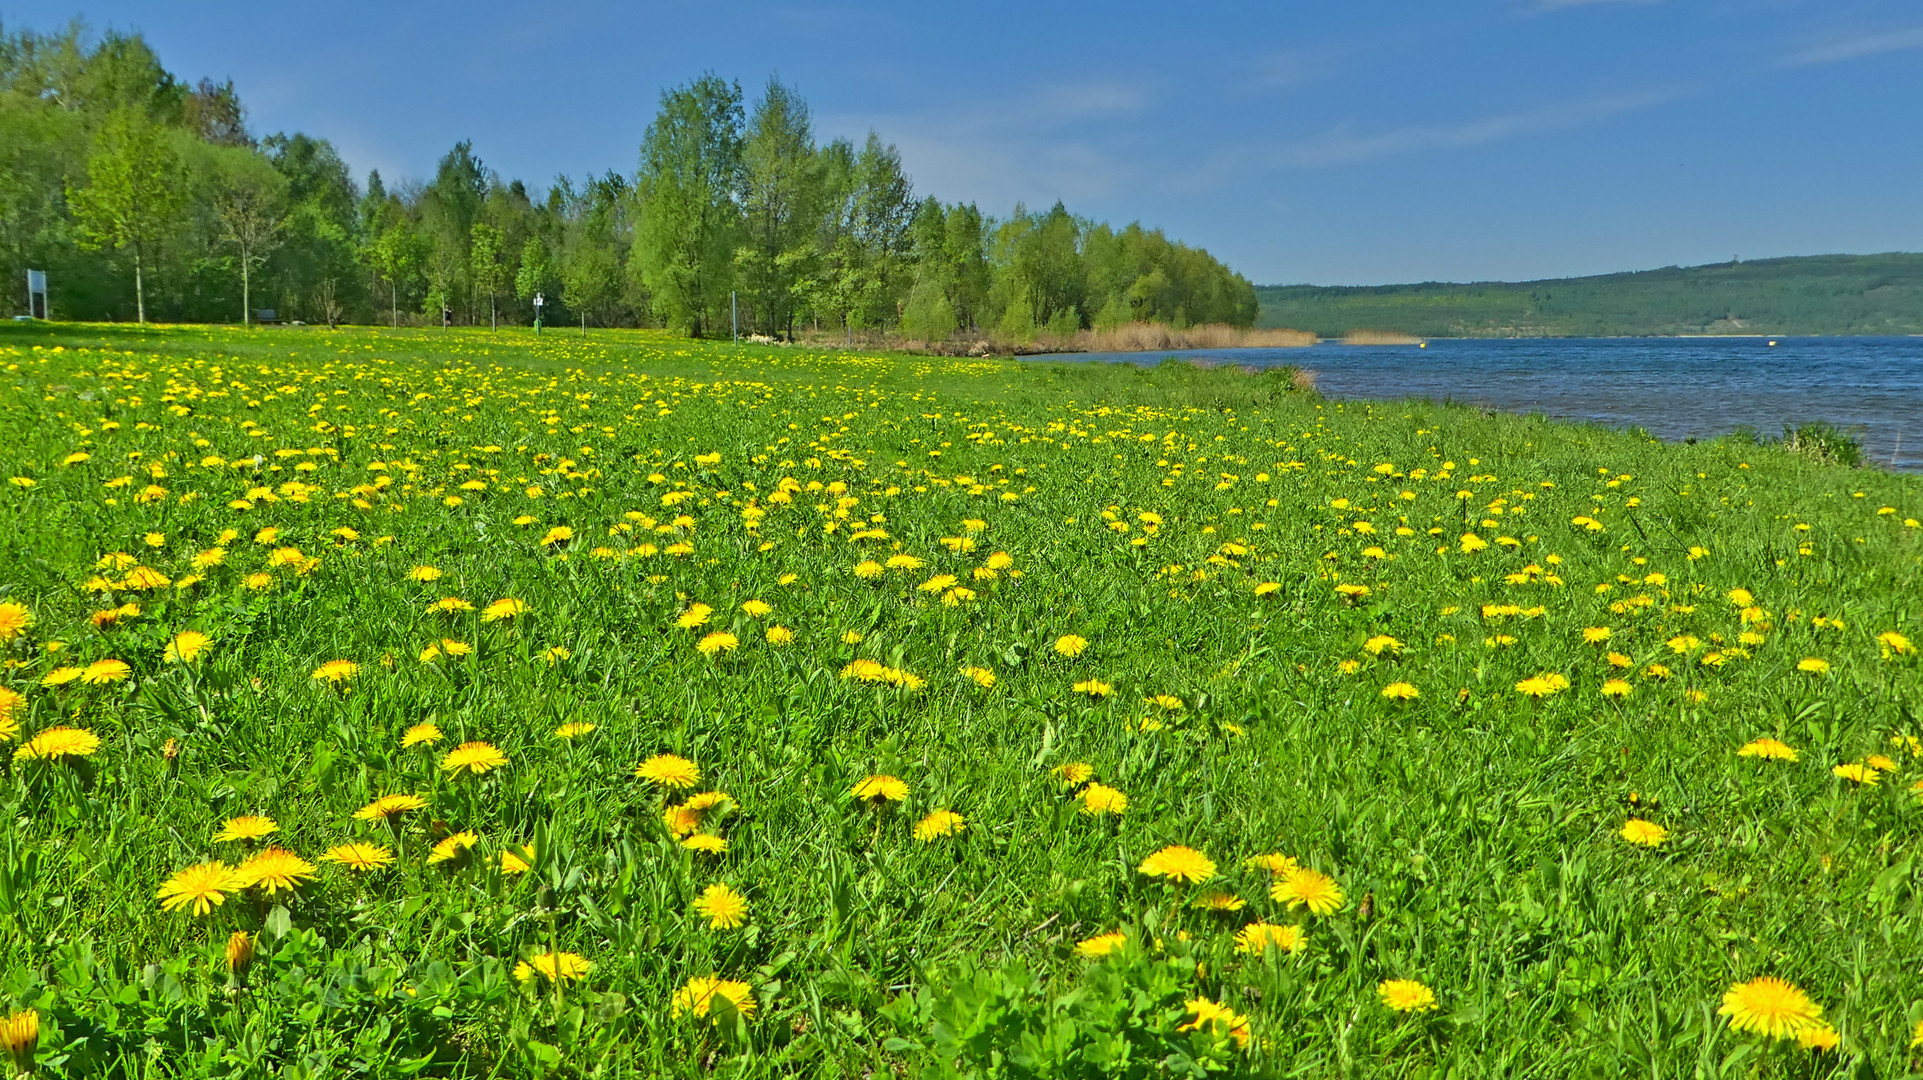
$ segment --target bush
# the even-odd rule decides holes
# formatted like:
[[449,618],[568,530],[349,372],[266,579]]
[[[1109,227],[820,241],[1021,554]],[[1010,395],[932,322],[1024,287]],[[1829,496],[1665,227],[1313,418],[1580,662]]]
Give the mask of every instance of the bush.
[[1862,444],[1834,426],[1826,423],[1807,423],[1794,428],[1786,427],[1783,442],[1785,449],[1820,462],[1854,468],[1860,467],[1864,460]]

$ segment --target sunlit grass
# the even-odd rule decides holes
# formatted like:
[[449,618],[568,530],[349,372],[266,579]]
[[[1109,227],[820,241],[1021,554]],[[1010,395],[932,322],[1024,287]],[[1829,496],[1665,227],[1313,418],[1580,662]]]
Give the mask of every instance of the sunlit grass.
[[[1012,1016],[1079,985],[1083,1027],[1114,1023],[1132,986],[1157,1049],[1256,1073],[1673,1075],[1703,1067],[1789,1076],[1863,1061],[1900,1075],[1918,1019],[1919,660],[1923,485],[1735,442],[1664,447],[1630,435],[1422,404],[1334,404],[1295,390],[1286,374],[952,360],[684,342],[657,334],[76,328],[0,330],[9,529],[0,566],[5,672],[0,1015],[33,1008],[47,1072],[123,1071],[150,1052],[195,1075],[321,1062],[378,1074],[864,1075],[966,1055],[943,1042],[973,985]],[[1733,986],[1770,975],[1805,991],[1840,1038],[1829,1051],[1735,1031],[1715,1010]]]

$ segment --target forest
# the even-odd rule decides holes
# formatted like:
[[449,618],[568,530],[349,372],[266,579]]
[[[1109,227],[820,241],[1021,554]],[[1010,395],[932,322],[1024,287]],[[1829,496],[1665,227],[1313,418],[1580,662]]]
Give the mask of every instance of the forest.
[[1702,334],[1838,335],[1905,335],[1923,333],[1923,254],[1890,254],[1787,257],[1575,278],[1523,282],[1443,283],[1346,287],[1258,286],[1262,327],[1288,327],[1334,338],[1366,330],[1438,337],[1632,336]]
[[918,196],[896,148],[871,131],[864,140],[817,139],[808,105],[794,89],[772,79],[751,103],[739,84],[708,73],[662,93],[631,170],[555,179],[543,189],[489,170],[470,141],[455,142],[427,180],[357,176],[328,140],[301,132],[256,135],[234,83],[177,78],[138,33],[93,33],[78,22],[55,34],[0,28],[0,277],[0,316],[27,311],[26,269],[46,270],[54,319],[242,323],[270,310],[279,321],[486,325],[531,324],[539,295],[544,321],[599,326],[664,326],[698,336],[728,334],[738,311],[741,332],[791,338],[800,330],[944,341],[958,334],[1017,341],[1135,323],[1252,325],[1258,311],[1253,285],[1213,257],[1137,223],[1119,229],[1072,214],[1062,205],[992,217],[974,205]]

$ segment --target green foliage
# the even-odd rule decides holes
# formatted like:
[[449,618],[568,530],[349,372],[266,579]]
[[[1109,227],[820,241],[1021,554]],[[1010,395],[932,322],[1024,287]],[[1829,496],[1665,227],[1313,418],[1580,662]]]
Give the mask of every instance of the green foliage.
[[1783,444],[1786,449],[1819,462],[1851,468],[1861,467],[1865,460],[1861,443],[1833,425],[1818,423],[1808,423],[1784,430]]
[[1612,336],[1738,333],[1780,335],[1874,334],[1897,335],[1923,333],[1923,254],[1886,254],[1861,256],[1809,256],[1520,283],[1426,284],[1365,287],[1260,286],[1261,326],[1295,328],[1334,338],[1359,329],[1425,336]]
[[[799,330],[900,333],[913,295],[916,327],[983,333],[1003,325],[1070,333],[1096,311],[1108,319],[1249,324],[1256,312],[1249,284],[1209,255],[1134,224],[1118,231],[1053,210],[995,221],[973,206],[917,197],[897,149],[878,135],[817,145],[807,104],[793,89],[771,79],[745,119],[740,87],[709,76],[664,94],[635,173],[559,179],[540,195],[489,170],[466,141],[453,145],[427,185],[391,191],[374,171],[361,188],[329,142],[296,132],[253,137],[232,82],[182,84],[136,34],[91,36],[78,24],[59,34],[0,33],[0,277],[18,283],[29,266],[50,271],[55,317],[224,321],[272,307],[282,320],[403,322],[404,311],[437,325],[444,309],[455,323],[531,322],[533,295],[544,294],[548,320],[607,326],[667,325],[705,332],[724,326],[735,291],[745,329],[792,338]],[[103,198],[128,185],[114,180],[88,196],[88,157],[103,137],[121,138],[132,123],[157,153],[178,158],[144,204]],[[135,205],[146,205],[136,245],[124,226]],[[19,310],[24,294],[0,291],[0,314]]]
[[87,185],[68,191],[80,243],[86,249],[126,249],[133,257],[138,321],[145,322],[146,312],[144,275],[154,249],[171,228],[182,201],[180,156],[171,147],[168,133],[138,108],[120,108],[108,115],[97,136],[95,149],[87,160]]
[[1197,957],[1181,942],[1166,955],[1156,957],[1131,944],[1071,975],[1045,983],[1022,959],[1011,957],[990,968],[966,959],[949,967],[919,972],[918,989],[895,1000],[882,1014],[898,1031],[886,1047],[921,1063],[921,1080],[1094,1080],[1098,1078],[1200,1077],[1213,1074],[1247,1075],[1247,1059],[1228,1021],[1197,1023],[1187,1003],[1198,996]]
[[954,305],[938,281],[925,280],[917,283],[908,296],[901,323],[902,333],[909,338],[930,342],[943,342],[956,331],[957,325]]
[[739,199],[744,183],[742,94],[738,86],[711,74],[662,94],[659,111],[645,133],[635,194],[640,225],[635,248],[635,276],[649,289],[655,313],[669,325],[700,337],[704,329],[724,320],[736,243],[741,227]]

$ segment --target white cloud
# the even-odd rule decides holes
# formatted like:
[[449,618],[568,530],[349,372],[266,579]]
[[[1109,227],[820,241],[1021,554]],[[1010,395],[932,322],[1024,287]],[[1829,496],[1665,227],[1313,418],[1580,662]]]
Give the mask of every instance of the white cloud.
[[1840,62],[1923,47],[1923,26],[1869,33],[1811,46],[1792,54],[1786,61],[1791,66],[1806,66]]
[[1282,148],[1274,155],[1280,164],[1300,168],[1327,167],[1435,150],[1463,149],[1495,143],[1522,135],[1581,127],[1627,112],[1650,108],[1676,99],[1682,95],[1671,91],[1608,96],[1474,119],[1452,124],[1412,126],[1371,134],[1336,131]]

